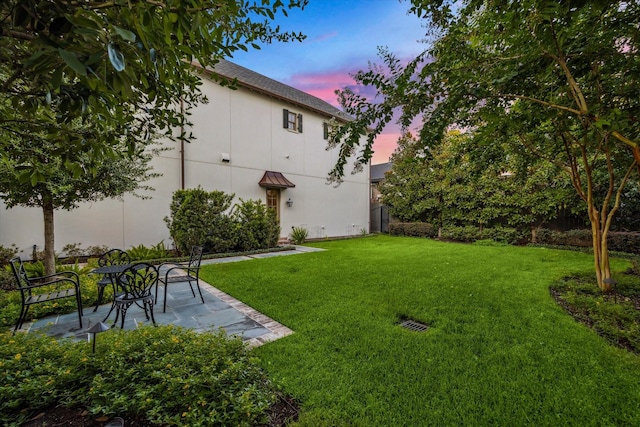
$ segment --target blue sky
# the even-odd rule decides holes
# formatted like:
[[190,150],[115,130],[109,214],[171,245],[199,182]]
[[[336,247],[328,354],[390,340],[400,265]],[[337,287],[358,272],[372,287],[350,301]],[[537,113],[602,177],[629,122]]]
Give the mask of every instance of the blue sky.
[[[275,22],[282,30],[300,32],[308,36],[302,43],[297,42],[263,45],[262,49],[236,53],[231,61],[274,79],[312,94],[338,107],[334,91],[354,82],[349,75],[361,69],[367,69],[370,62],[379,63],[378,46],[384,46],[401,58],[412,58],[426,48],[420,41],[424,36],[425,31],[420,20],[414,15],[406,14],[411,4],[407,1],[391,0],[311,0],[302,12],[298,9],[289,12],[289,17],[279,15]],[[373,164],[385,162],[393,151],[399,132],[396,126],[389,126],[376,142]]]

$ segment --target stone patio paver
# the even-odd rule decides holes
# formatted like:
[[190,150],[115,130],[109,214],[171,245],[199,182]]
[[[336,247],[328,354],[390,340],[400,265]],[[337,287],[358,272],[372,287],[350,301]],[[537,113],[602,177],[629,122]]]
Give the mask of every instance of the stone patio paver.
[[[252,347],[264,344],[292,334],[292,330],[201,280],[200,284],[206,304],[201,303],[198,293],[194,299],[187,283],[172,284],[168,289],[166,314],[162,312],[162,303],[163,287],[158,290],[159,301],[154,307],[154,316],[158,324],[172,324],[189,328],[199,331],[223,329],[229,335],[239,336]],[[111,302],[99,307],[95,313],[92,307],[84,308],[83,327],[79,327],[76,313],[52,316],[24,324],[22,331],[43,331],[49,335],[62,338],[88,339],[87,329],[104,319],[111,307]],[[315,248],[296,246],[294,250],[244,256],[203,260],[202,264],[216,264],[226,262],[238,262],[247,260],[290,255],[322,250]],[[142,325],[151,324],[151,320],[147,320],[142,309],[134,305],[129,308],[123,329],[128,330],[134,329]],[[116,313],[112,313],[106,323],[112,326]]]

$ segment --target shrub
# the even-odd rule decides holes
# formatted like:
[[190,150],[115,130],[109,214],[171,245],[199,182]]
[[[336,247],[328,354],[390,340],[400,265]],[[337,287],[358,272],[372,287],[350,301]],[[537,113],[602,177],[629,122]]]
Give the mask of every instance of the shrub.
[[480,231],[477,227],[473,226],[469,226],[459,227],[448,226],[442,230],[442,239],[463,242],[473,242],[481,239],[480,235]]
[[169,257],[169,250],[165,246],[163,240],[159,243],[151,247],[147,247],[142,244],[135,246],[131,248],[126,251],[130,258],[132,262],[137,261],[146,260],[163,259]]
[[483,229],[480,235],[480,239],[487,239],[492,240],[496,242],[507,244],[515,244],[522,243],[526,242],[526,238],[524,237],[523,233],[514,228],[504,227],[492,227]]
[[0,290],[11,290],[15,289],[16,285],[14,276],[11,270],[10,271],[10,266],[0,266]]
[[636,232],[610,232],[608,235],[608,245],[610,250],[623,252],[636,254],[640,254],[640,233]]
[[[539,229],[536,233],[536,240],[539,244],[563,246],[588,247],[592,247],[592,239],[591,230],[587,229],[570,230],[566,232],[557,231],[545,229]],[[609,250],[636,254],[640,254],[640,233],[636,232],[609,232],[607,241]]]
[[108,246],[104,245],[97,245],[93,246],[89,246],[86,251],[86,254],[90,257],[99,257],[109,251],[110,249]]
[[295,244],[301,244],[305,242],[308,237],[308,231],[306,228],[302,227],[292,227],[292,230],[289,236],[290,240]]
[[85,251],[81,249],[81,244],[79,243],[71,243],[64,246],[63,245],[62,251],[67,257],[76,259],[80,257],[85,256]]
[[427,237],[431,238],[437,236],[437,231],[431,224],[427,223],[418,222],[416,223],[393,223],[389,224],[389,235],[397,235],[419,237]]
[[2,266],[8,264],[11,258],[12,258],[18,253],[18,249],[15,245],[11,245],[11,247],[5,247],[1,245],[0,246],[0,266]]
[[184,254],[188,254],[193,246],[203,246],[205,252],[228,252],[235,247],[234,233],[235,229],[233,220],[228,214],[234,195],[228,195],[221,191],[208,192],[199,187],[195,189],[178,190],[174,192],[170,208],[171,216],[165,218],[171,236],[178,250]]
[[237,250],[244,251],[258,249],[264,249],[277,246],[280,233],[280,229],[275,210],[269,208],[259,200],[246,200],[240,199],[240,203],[234,206],[233,217],[236,223],[237,243]]
[[142,416],[154,424],[169,425],[250,426],[264,423],[266,411],[275,400],[274,389],[239,338],[228,339],[224,332],[198,333],[190,330],[169,326],[157,326],[128,331],[112,330],[99,336],[95,354],[91,354],[91,345],[85,342],[58,341],[54,338],[32,333],[13,336],[8,333],[0,335],[0,356],[3,371],[12,373],[3,379],[3,397],[0,401],[0,420],[4,425],[18,426],[39,411],[49,406],[62,403],[69,406],[84,406],[94,415]]
[[[21,299],[20,292],[15,289],[15,280],[12,273],[6,272],[11,279],[10,287],[7,291],[0,292],[0,329],[5,328],[14,327],[19,315],[21,304]],[[87,273],[97,265],[94,264],[82,267],[76,264],[55,267],[58,271],[71,270],[77,273],[80,277],[81,296],[84,307],[91,306],[96,303],[98,290],[96,284],[99,276]],[[29,309],[27,321],[55,314],[70,313],[76,311],[76,303],[74,298],[65,298],[39,304],[35,304]],[[38,261],[36,267],[31,271],[44,271],[41,261]],[[31,268],[31,263],[25,263],[25,269]],[[110,292],[110,288],[106,289]]]

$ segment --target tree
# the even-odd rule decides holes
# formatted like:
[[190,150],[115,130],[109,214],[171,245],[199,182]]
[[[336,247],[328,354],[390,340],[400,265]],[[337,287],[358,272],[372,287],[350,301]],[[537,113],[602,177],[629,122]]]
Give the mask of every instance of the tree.
[[[639,171],[640,145],[635,139],[639,132],[640,76],[639,34],[640,6],[637,2],[568,1],[532,0],[513,2],[471,0],[456,4],[457,10],[453,12],[453,2],[412,0],[411,11],[429,22],[434,43],[427,50],[404,66],[393,54],[382,51],[386,72],[377,67],[355,74],[356,82],[375,87],[382,101],[375,104],[348,89],[341,91],[340,98],[345,110],[358,119],[339,127],[332,136],[343,144],[341,153],[350,153],[357,145],[359,136],[372,129],[359,162],[369,161],[374,136],[392,119],[395,109],[402,108],[400,123],[406,126],[419,114],[425,118],[420,133],[420,143],[433,145],[441,140],[446,129],[452,125],[471,130],[478,144],[517,143],[532,154],[552,162],[568,175],[576,192],[584,202],[592,228],[595,270],[598,286],[604,291],[610,290],[610,272],[606,237],[632,172]],[[595,188],[599,173],[608,178],[603,197],[596,197]],[[338,179],[344,172],[346,157],[341,156],[330,176]]]
[[[91,172],[75,175],[73,171],[65,167],[63,161],[56,153],[57,141],[44,138],[21,140],[15,138],[6,142],[16,148],[7,153],[19,153],[19,156],[4,155],[0,164],[0,196],[9,208],[16,206],[37,207],[43,211],[45,246],[45,274],[54,274],[55,267],[54,211],[59,209],[72,210],[84,201],[96,201],[111,197],[119,197],[125,193],[152,189],[143,183],[159,174],[152,173],[149,163],[153,155],[150,148],[132,157],[127,156],[124,143],[115,147],[115,156],[106,157],[96,165],[88,154],[76,156],[77,165],[83,169],[90,169]],[[46,180],[29,182],[25,180],[34,168]],[[89,134],[89,129],[85,127],[84,132]]]
[[562,207],[569,203],[576,203],[570,192],[568,180],[562,178],[557,168],[529,155],[525,158],[509,150],[509,145],[478,146],[469,136],[458,131],[451,131],[446,134],[441,144],[434,147],[424,147],[416,140],[409,137],[402,138],[392,157],[393,165],[381,188],[384,202],[389,206],[393,215],[401,220],[429,222],[438,227],[439,237],[443,226],[461,226],[474,225],[481,229],[486,226],[510,225],[520,230],[530,229],[535,240],[535,231],[543,222],[554,218]]
[[[30,0],[8,0],[0,2],[0,158],[5,166],[16,165],[16,174],[7,173],[4,179],[15,178],[13,184],[6,181],[3,190],[10,206],[24,203],[21,185],[35,197],[29,203],[44,204],[46,191],[60,197],[61,189],[51,189],[52,182],[65,181],[61,186],[70,198],[60,202],[59,207],[73,206],[84,197],[92,201],[91,190],[82,186],[101,183],[95,179],[104,165],[123,160],[123,152],[135,163],[156,134],[161,133],[171,140],[189,141],[193,137],[187,132],[189,108],[206,100],[199,91],[200,81],[194,65],[208,67],[239,49],[257,48],[256,42],[302,40],[302,34],[285,33],[271,27],[268,20],[290,8],[304,7],[306,0],[291,0],[286,7],[282,1],[240,2],[234,0],[204,1],[170,1],[90,0],[81,2]],[[49,273],[53,268],[53,229],[45,238],[46,267]],[[33,156],[35,143],[48,150]],[[76,188],[87,175],[94,177]],[[99,184],[95,194],[105,194]],[[58,173],[71,173],[64,180]]]
[[[256,2],[240,2],[236,0],[148,1],[112,0],[89,0],[80,2],[31,0],[5,0],[0,3],[0,74],[3,78],[0,90],[4,100],[0,104],[0,127],[7,132],[23,135],[55,132],[64,136],[65,148],[58,147],[58,153],[67,167],[77,167],[76,152],[89,152],[94,156],[109,155],[121,141],[116,135],[105,131],[105,138],[95,141],[87,140],[78,130],[65,126],[78,118],[92,113],[97,128],[118,128],[121,134],[126,130],[131,135],[146,135],[149,126],[164,131],[166,137],[174,138],[175,128],[183,131],[176,137],[188,140],[191,136],[184,131],[188,122],[185,111],[203,99],[198,89],[200,82],[194,67],[194,60],[204,67],[214,65],[220,58],[230,56],[239,49],[246,50],[260,41],[303,39],[301,34],[284,33],[267,22],[280,12],[285,14],[288,8],[304,7],[306,0],[291,0],[286,7],[281,0]],[[41,121],[36,112],[42,107],[46,108],[52,104],[56,105],[60,113],[57,121]],[[130,137],[126,142],[130,151],[136,151],[139,140]],[[4,151],[11,147],[1,142]],[[132,126],[136,116],[138,126]]]

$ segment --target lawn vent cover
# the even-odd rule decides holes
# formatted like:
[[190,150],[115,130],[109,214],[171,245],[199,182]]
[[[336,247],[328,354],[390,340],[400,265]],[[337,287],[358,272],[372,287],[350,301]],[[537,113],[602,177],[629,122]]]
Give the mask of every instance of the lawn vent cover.
[[418,332],[425,332],[428,330],[428,326],[424,324],[411,319],[403,320],[400,324],[402,327],[411,331]]

